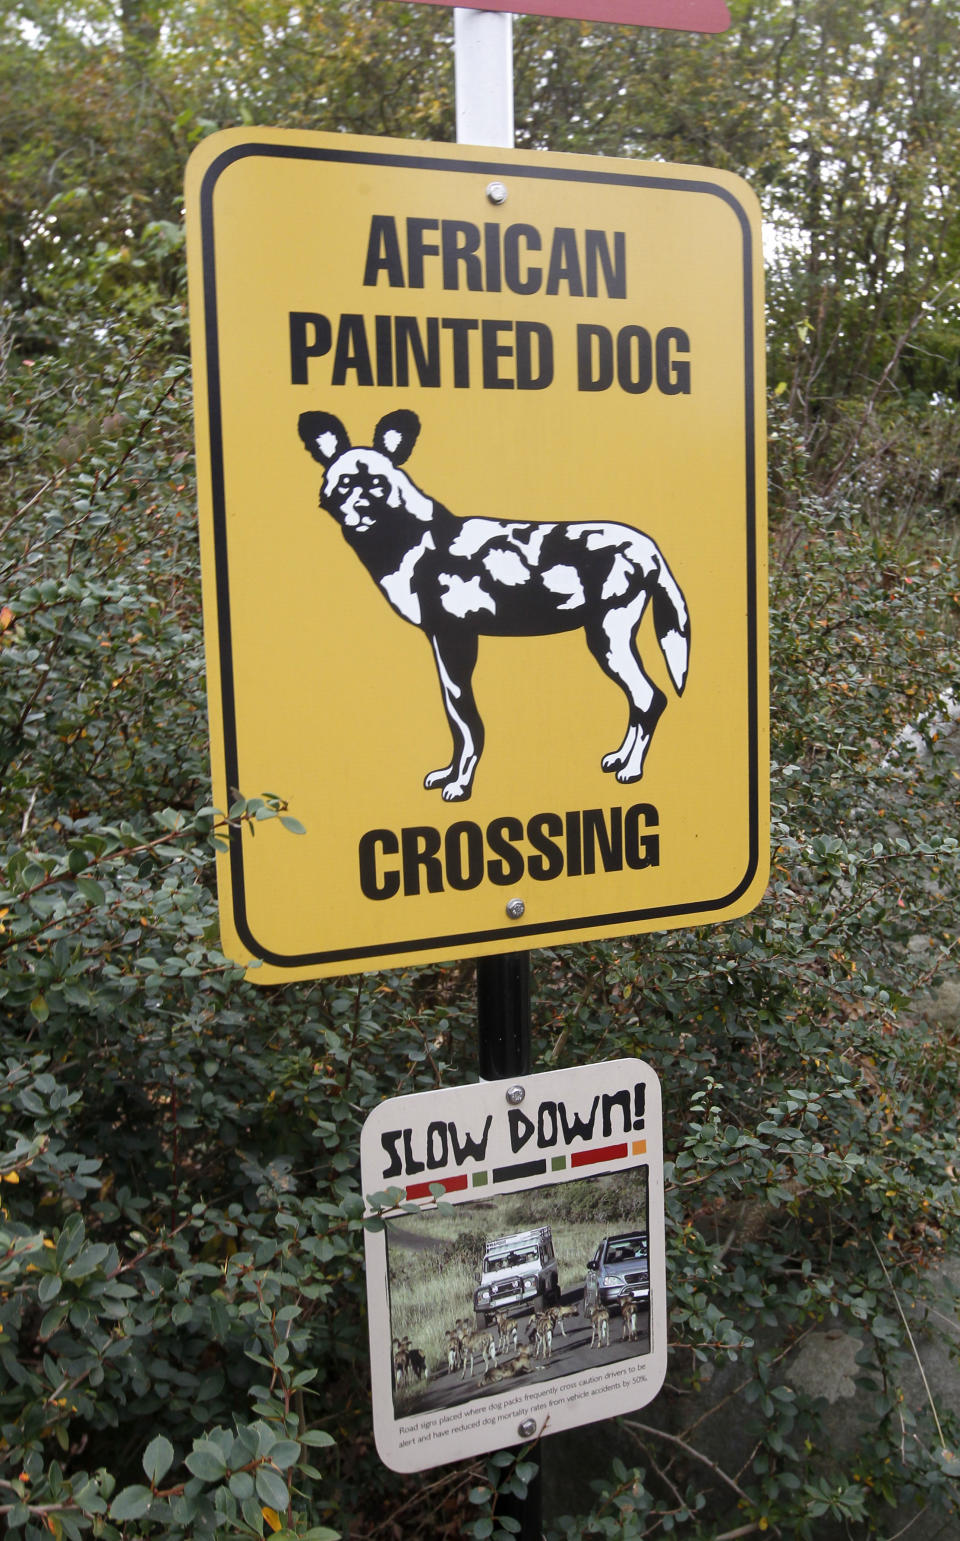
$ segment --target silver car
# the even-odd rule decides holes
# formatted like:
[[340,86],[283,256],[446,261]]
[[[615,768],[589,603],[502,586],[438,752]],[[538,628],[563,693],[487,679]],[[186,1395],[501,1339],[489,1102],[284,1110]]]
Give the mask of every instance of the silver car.
[[648,1234],[643,1230],[606,1237],[599,1245],[588,1264],[584,1292],[584,1312],[588,1313],[598,1302],[607,1307],[619,1306],[624,1299],[633,1299],[641,1306],[649,1306],[649,1275]]

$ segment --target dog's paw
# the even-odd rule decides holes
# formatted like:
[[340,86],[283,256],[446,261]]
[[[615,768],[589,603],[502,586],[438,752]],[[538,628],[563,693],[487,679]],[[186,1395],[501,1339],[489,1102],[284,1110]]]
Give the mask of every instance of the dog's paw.
[[470,796],[471,789],[469,785],[463,785],[455,781],[451,781],[443,786],[442,795],[444,801],[456,801],[467,800]]
[[639,781],[643,773],[644,764],[651,740],[649,735],[643,736],[638,735],[631,746],[628,754],[622,756],[620,767],[617,771],[617,781],[627,784]]
[[444,787],[449,781],[453,773],[453,766],[449,766],[430,772],[425,776],[423,784],[425,789],[435,789],[439,787]]
[[619,751],[615,751],[603,756],[601,760],[601,767],[604,772],[612,772],[618,770],[623,763],[623,754]]

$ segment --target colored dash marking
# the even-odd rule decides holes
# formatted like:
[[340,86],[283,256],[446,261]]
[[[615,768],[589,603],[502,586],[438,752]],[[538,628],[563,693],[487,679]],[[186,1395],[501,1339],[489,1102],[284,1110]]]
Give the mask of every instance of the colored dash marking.
[[488,1174],[485,1172],[476,1172],[472,1174],[472,1186],[477,1187],[486,1186],[488,1182]]
[[518,1164],[493,1170],[493,1181],[497,1183],[532,1176],[546,1175],[546,1159],[541,1159]]
[[564,1155],[551,1157],[551,1170],[556,1171],[561,1171],[566,1169],[567,1159]]
[[646,1140],[637,1140],[632,1143],[632,1154],[636,1156],[643,1155],[646,1153]]
[[571,1166],[576,1167],[591,1165],[624,1158],[628,1155],[628,1148],[627,1143],[596,1148],[573,1153],[570,1158]]
[[429,1182],[418,1183],[407,1186],[406,1193],[407,1200],[430,1197],[431,1184],[440,1184],[446,1191],[451,1192],[466,1189],[468,1185],[468,1178],[465,1174],[443,1178],[434,1178]]

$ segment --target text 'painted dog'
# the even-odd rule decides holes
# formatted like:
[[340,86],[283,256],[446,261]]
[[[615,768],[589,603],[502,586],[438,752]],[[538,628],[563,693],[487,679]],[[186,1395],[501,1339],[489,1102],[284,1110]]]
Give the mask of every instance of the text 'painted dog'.
[[453,743],[451,763],[425,775],[425,788],[441,788],[445,801],[468,799],[484,744],[484,730],[471,687],[480,636],[528,636],[554,634],[583,628],[588,646],[603,671],[623,688],[630,708],[627,730],[620,747],[602,757],[601,766],[625,783],[638,781],[666,697],[644,672],[634,637],[649,600],[654,626],[675,689],[682,694],[689,665],[690,625],[685,599],[655,542],[627,525],[611,522],[536,523],[483,517],[459,518],[420,490],[401,468],[416,444],[421,425],[413,411],[397,410],[381,418],[370,447],[353,447],[339,418],[325,412],[304,412],[299,419],[299,434],[313,458],[325,468],[319,504],[337,520],[346,539],[395,611],[425,632],[431,644]]

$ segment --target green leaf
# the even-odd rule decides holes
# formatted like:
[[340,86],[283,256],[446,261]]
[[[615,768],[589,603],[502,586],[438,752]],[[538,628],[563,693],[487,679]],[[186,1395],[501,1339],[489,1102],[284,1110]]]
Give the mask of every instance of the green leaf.
[[77,890],[94,906],[102,906],[105,902],[105,891],[99,882],[89,877],[78,876],[75,880]]
[[231,1473],[228,1484],[230,1491],[237,1500],[242,1502],[253,1497],[254,1491],[254,1479],[249,1471],[242,1470]]
[[42,1275],[38,1284],[37,1295],[40,1304],[46,1305],[53,1301],[59,1293],[62,1286],[61,1277],[55,1273]]
[[290,1501],[288,1487],[277,1470],[266,1464],[262,1464],[256,1469],[255,1482],[257,1495],[263,1502],[280,1513],[288,1507]]
[[276,1467],[282,1470],[290,1468],[296,1462],[300,1454],[300,1444],[293,1440],[279,1439],[273,1443],[269,1451],[270,1459]]
[[143,1469],[150,1483],[155,1485],[166,1475],[174,1461],[174,1448],[165,1436],[158,1434],[147,1446],[142,1458]]
[[254,1497],[242,1500],[241,1509],[244,1518],[255,1535],[264,1535],[264,1523],[261,1503]]
[[111,1518],[118,1521],[135,1520],[141,1518],[148,1512],[152,1499],[152,1494],[149,1488],[139,1485],[130,1485],[121,1490],[111,1504],[109,1512]]
[[42,1341],[46,1341],[60,1329],[69,1314],[72,1318],[71,1307],[69,1301],[58,1304],[45,1314],[40,1324],[39,1335]]
[[222,1452],[214,1445],[208,1441],[197,1441],[185,1459],[186,1466],[195,1476],[207,1481],[218,1481],[226,1472],[226,1462]]

